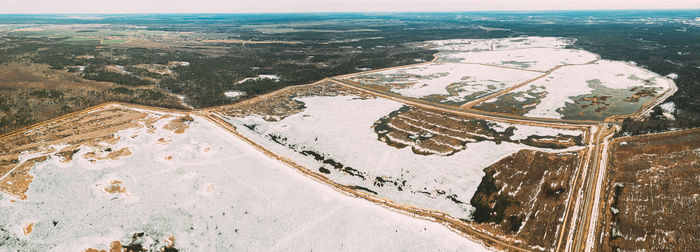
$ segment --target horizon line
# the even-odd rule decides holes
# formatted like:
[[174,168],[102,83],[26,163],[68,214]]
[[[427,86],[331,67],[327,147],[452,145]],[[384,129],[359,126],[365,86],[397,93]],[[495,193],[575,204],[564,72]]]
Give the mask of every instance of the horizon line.
[[0,15],[134,15],[157,14],[186,14],[188,15],[203,14],[233,15],[238,14],[321,14],[390,14],[413,13],[447,13],[455,14],[464,13],[522,13],[545,12],[575,12],[598,11],[619,11],[623,12],[630,11],[700,11],[700,8],[642,8],[638,9],[542,9],[520,10],[477,10],[455,11],[327,11],[295,12],[279,12],[275,11],[265,12],[106,12],[102,13],[84,12],[60,12],[52,13],[38,12],[34,13],[30,12],[22,13],[6,13],[0,12]]

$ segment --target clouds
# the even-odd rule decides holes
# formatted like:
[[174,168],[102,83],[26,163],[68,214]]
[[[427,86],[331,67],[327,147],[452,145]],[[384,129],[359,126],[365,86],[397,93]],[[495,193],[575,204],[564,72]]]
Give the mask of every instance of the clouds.
[[274,12],[341,12],[386,11],[396,12],[409,11],[473,11],[496,10],[551,10],[574,9],[677,9],[700,8],[700,3],[696,0],[611,0],[494,0],[490,1],[476,0],[298,0],[294,1],[284,0],[145,0],[0,0],[0,13],[251,13]]

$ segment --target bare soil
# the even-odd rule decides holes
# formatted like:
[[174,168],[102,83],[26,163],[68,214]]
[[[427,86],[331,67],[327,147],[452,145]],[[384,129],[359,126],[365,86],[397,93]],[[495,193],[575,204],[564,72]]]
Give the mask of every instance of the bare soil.
[[29,184],[33,181],[33,177],[30,173],[30,169],[37,163],[42,162],[46,160],[48,156],[42,156],[25,161],[17,166],[9,172],[3,174],[4,178],[0,180],[0,191],[2,191],[15,196],[25,201],[27,197],[25,194],[29,187]]
[[34,223],[32,222],[33,223],[29,223],[23,227],[23,232],[25,236],[31,234],[33,230],[33,227]]
[[179,117],[176,119],[172,120],[162,128],[172,131],[177,134],[181,134],[185,132],[185,129],[189,128],[189,123],[190,123],[195,120],[194,119],[188,115],[184,115],[186,116]]
[[113,241],[110,245],[110,246],[109,250],[103,250],[105,249],[100,250],[92,248],[85,249],[84,251],[87,252],[119,252],[128,251],[125,249],[123,249],[122,244],[118,241]]
[[118,180],[113,180],[104,188],[105,192],[112,194],[116,194],[120,193],[123,194],[128,195],[126,188],[122,183],[122,181]]
[[554,248],[558,232],[562,225],[562,217],[565,212],[567,198],[573,182],[575,170],[581,163],[585,151],[556,153],[552,153],[529,150],[521,150],[484,169],[485,175],[470,203],[475,207],[474,222],[485,224],[485,228],[514,237],[522,241],[529,246],[539,246],[545,248]]
[[611,145],[611,153],[608,164],[609,175],[606,179],[605,202],[601,215],[602,221],[601,233],[602,243],[598,245],[600,250],[607,251],[613,250],[680,251],[700,251],[700,216],[698,212],[700,206],[700,129],[689,130],[616,139]]
[[114,151],[110,149],[104,150],[100,148],[97,148],[101,150],[97,151],[93,151],[83,154],[83,158],[87,159],[94,163],[98,160],[117,160],[122,157],[126,157],[131,155],[132,153],[128,148],[124,148]]
[[635,87],[629,90],[636,93],[630,96],[625,98],[624,101],[633,102],[639,102],[639,99],[643,97],[654,96],[658,93],[655,87]]

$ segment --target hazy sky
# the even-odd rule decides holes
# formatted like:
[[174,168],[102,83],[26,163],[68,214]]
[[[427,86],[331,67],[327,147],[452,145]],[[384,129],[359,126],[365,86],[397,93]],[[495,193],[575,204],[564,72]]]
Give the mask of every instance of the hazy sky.
[[273,12],[345,12],[384,11],[471,11],[496,10],[561,10],[584,9],[700,9],[700,0],[0,0],[0,13],[250,13]]

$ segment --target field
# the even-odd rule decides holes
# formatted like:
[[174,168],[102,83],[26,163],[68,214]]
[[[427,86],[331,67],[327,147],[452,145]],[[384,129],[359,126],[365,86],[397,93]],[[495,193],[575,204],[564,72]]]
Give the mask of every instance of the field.
[[[390,200],[397,204],[446,213],[474,231],[499,234],[505,242],[526,242],[530,248],[553,248],[572,183],[573,175],[581,165],[587,133],[583,128],[550,128],[490,121],[417,108],[328,82],[322,82],[293,89],[239,104],[214,109],[243,136],[275,154],[286,158],[333,182],[371,196]],[[490,212],[498,212],[497,216],[482,215]],[[548,234],[543,238],[538,234],[544,230]],[[542,193],[530,194],[534,190]],[[539,157],[532,163],[533,157]]]
[[489,39],[461,39],[439,40],[428,41],[424,43],[419,44],[419,46],[440,51],[455,52],[469,52],[492,51],[508,50],[528,48],[565,48],[571,45],[576,40],[569,38],[546,37],[536,36],[529,36],[527,37],[499,38]]
[[449,105],[460,106],[488,96],[497,95],[498,92],[536,79],[559,64],[581,64],[596,60],[597,56],[587,51],[563,49],[572,42],[571,39],[546,37],[523,37],[521,38],[491,39],[471,39],[430,41],[412,44],[418,48],[426,48],[439,51],[432,62],[363,73],[340,76],[340,80],[363,85],[378,90],[395,93],[400,95]]
[[630,137],[619,138],[613,142],[609,165],[609,175],[606,180],[606,191],[601,218],[602,223],[599,234],[600,240],[599,249],[604,250],[691,251],[699,250],[700,241],[697,235],[700,230],[700,219],[696,213],[700,203],[700,195],[698,191],[700,176],[700,130],[690,130]]
[[536,77],[539,73],[511,69],[507,69],[476,64],[446,63],[435,63],[395,69],[352,76],[343,80],[364,85],[372,88],[391,92],[410,97],[453,105],[460,105],[491,94],[509,87]]
[[556,48],[532,47],[534,48],[515,49],[505,50],[457,52],[442,52],[438,54],[438,62],[476,63],[507,67],[544,72],[548,71],[559,65],[585,64],[597,60],[598,56],[590,52],[583,50],[579,50]]
[[499,97],[486,101],[473,108],[496,112],[513,113],[531,117],[574,119],[601,120],[611,116],[622,115],[633,115],[641,112],[645,105],[655,100],[655,98],[675,91],[675,85],[672,80],[627,63],[605,60],[599,60],[592,64],[565,66],[557,69],[547,76],[527,84]]
[[638,116],[645,112],[657,102],[674,93],[676,88],[672,80],[625,62],[601,60],[599,56],[588,51],[566,48],[573,45],[573,40],[562,38],[536,37],[520,38],[429,41],[413,46],[440,50],[432,62],[341,76],[338,80],[387,93],[469,109],[539,118],[548,118],[582,120],[604,120],[609,117]]
[[[204,118],[194,115],[113,104],[109,104],[3,139],[2,153],[3,175],[0,203],[4,215],[0,216],[0,246],[5,249],[30,250],[71,250],[125,248],[135,250],[141,248],[157,251],[167,248],[181,250],[275,250],[282,249],[305,250],[463,250],[476,251],[484,248],[438,224],[399,214],[363,200],[348,197],[309,179],[256,151],[247,144]],[[63,134],[74,129],[80,129],[72,134]]]

